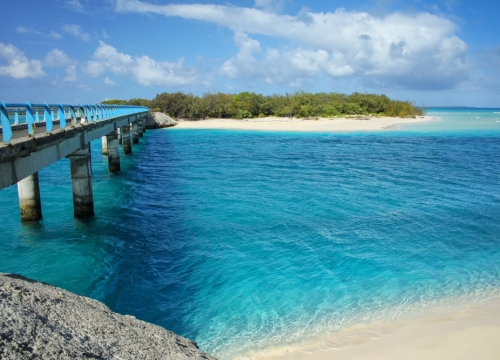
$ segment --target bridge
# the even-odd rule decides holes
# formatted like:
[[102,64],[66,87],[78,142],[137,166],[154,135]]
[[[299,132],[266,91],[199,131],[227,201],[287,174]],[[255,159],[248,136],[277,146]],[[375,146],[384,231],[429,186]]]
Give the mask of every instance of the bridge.
[[128,154],[132,153],[132,143],[137,143],[145,130],[148,108],[136,106],[92,104],[79,105],[67,104],[49,104],[9,103],[0,102],[1,125],[0,132],[0,190],[6,187],[17,183],[21,217],[21,221],[32,221],[42,219],[42,213],[38,171],[66,156],[70,161],[74,210],[74,217],[94,216],[94,208],[90,146],[91,141],[101,138],[103,154],[108,154],[108,168],[110,172],[120,171],[120,156],[119,145],[123,144],[123,153]]

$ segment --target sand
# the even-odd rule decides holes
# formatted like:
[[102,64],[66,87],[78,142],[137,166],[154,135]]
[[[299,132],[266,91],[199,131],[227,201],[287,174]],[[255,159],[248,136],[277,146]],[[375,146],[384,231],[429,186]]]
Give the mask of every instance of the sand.
[[[239,360],[255,359],[278,360],[292,359],[311,360],[340,360],[355,359],[359,360],[414,359],[500,359],[500,298],[495,298],[484,302],[458,306],[452,311],[442,312],[438,311],[397,323],[382,323],[356,326],[345,330],[343,334],[327,334],[315,339],[299,344],[263,349],[238,356]],[[361,343],[338,347],[338,342],[341,337],[341,342],[348,343],[349,339]]]
[[325,132],[372,131],[396,128],[401,125],[422,122],[428,122],[433,120],[433,117],[424,116],[426,117],[408,118],[376,117],[370,117],[365,119],[345,118],[338,118],[332,119],[322,118],[314,119],[284,118],[270,117],[254,119],[210,119],[194,121],[180,121],[175,129],[230,129],[243,130],[274,131]]

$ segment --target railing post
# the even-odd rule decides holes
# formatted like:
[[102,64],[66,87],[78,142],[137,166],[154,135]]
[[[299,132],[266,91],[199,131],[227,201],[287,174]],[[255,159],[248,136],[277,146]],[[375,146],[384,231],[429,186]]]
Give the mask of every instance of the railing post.
[[87,120],[85,110],[84,105],[80,104],[78,110],[80,118],[80,124],[83,124],[88,121]]
[[34,221],[38,220],[42,218],[42,214],[39,183],[38,172],[35,172],[17,183],[21,218],[22,221]]
[[71,124],[72,126],[76,126],[77,124],[77,117],[74,106],[75,105],[71,104],[69,109],[69,113],[71,120]]
[[85,113],[87,122],[89,122],[89,124],[92,120],[92,112],[91,114],[90,106],[87,104],[85,108]]
[[1,101],[0,106],[0,117],[1,121],[2,131],[3,142],[5,143],[9,143],[12,137],[12,131],[8,114],[7,108],[5,103]]
[[91,157],[89,149],[89,144],[85,144],[84,148],[78,150],[67,156],[70,161],[73,194],[74,214],[75,217],[85,217],[94,215],[94,205],[92,185],[92,180]]
[[60,129],[62,129],[66,127],[66,121],[64,108],[62,104],[59,104],[58,107],[58,111],[60,123]]
[[28,128],[28,133],[33,136],[35,134],[36,130],[35,119],[33,114],[33,110],[31,104],[28,102],[27,101],[26,108],[26,121]]
[[53,118],[52,113],[47,103],[45,103],[44,108],[44,118],[46,126],[46,131],[47,133],[52,131],[53,127]]

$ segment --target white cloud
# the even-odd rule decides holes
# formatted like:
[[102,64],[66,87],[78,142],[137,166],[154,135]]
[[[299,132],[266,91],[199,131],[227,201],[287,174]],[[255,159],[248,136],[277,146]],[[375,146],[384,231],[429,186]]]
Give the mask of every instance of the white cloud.
[[104,39],[108,39],[112,36],[109,36],[105,30],[102,30],[102,35]]
[[45,74],[42,67],[42,62],[38,60],[29,60],[24,54],[24,53],[14,46],[10,44],[7,45],[0,42],[0,58],[4,59],[7,63],[7,65],[0,65],[0,75],[12,77],[16,79],[33,78],[39,78],[44,76]]
[[182,58],[175,63],[167,62],[158,62],[152,59],[147,56],[133,57],[127,54],[118,52],[115,48],[100,41],[100,45],[92,56],[93,60],[89,61],[86,69],[87,73],[94,77],[102,76],[107,71],[122,77],[130,77],[139,85],[144,86],[159,85],[172,86],[187,85],[195,82],[197,75],[195,71],[184,64]]
[[258,8],[261,8],[268,12],[279,12],[284,8],[285,2],[284,0],[254,0],[254,6]]
[[49,34],[48,36],[52,38],[57,40],[62,39],[62,35],[52,30]]
[[90,35],[84,31],[83,30],[79,25],[73,24],[66,24],[62,27],[63,31],[73,35],[80,38],[81,40],[85,41],[89,41],[90,39]]
[[67,76],[62,80],[68,82],[73,82],[77,81],[77,76],[76,65],[73,64],[66,67],[66,72]]
[[23,26],[19,26],[16,28],[16,32],[21,34],[32,33],[36,34],[41,35],[41,32],[33,29],[27,28]]
[[253,53],[261,51],[260,44],[259,42],[250,38],[245,33],[236,33],[234,38],[237,45],[239,47],[239,51],[236,56],[230,59],[223,64],[221,70],[223,74],[230,78],[247,77],[251,77],[257,74],[258,70],[258,60],[253,55]]
[[[367,81],[380,82],[398,87],[439,88],[455,87],[463,80],[468,78],[471,68],[467,54],[467,45],[455,35],[456,25],[446,18],[426,13],[403,14],[395,13],[382,17],[376,17],[364,12],[350,12],[339,8],[335,12],[315,13],[303,9],[297,16],[281,15],[269,11],[268,7],[276,2],[258,0],[254,4],[266,9],[204,4],[181,4],[157,5],[137,0],[116,0],[115,10],[122,12],[153,13],[205,21],[229,28],[236,33],[235,40],[239,48],[238,54],[224,63],[221,72],[232,78],[246,74],[267,72],[269,79],[286,77],[286,73],[278,63],[272,64],[271,59],[284,60],[294,69],[308,77],[317,76],[322,73],[328,76],[346,76],[359,77]],[[265,49],[264,58],[260,58],[239,42],[243,34],[254,34],[289,40],[296,50]],[[289,81],[293,81],[296,71],[289,71]],[[246,35],[248,45],[252,39]]]
[[16,32],[22,34],[34,34],[44,36],[58,40],[62,38],[62,35],[52,30],[50,33],[46,34],[34,29],[28,28],[24,26],[19,26],[16,28]]
[[69,58],[63,51],[56,48],[56,49],[51,50],[46,56],[43,62],[45,66],[58,67],[63,67],[75,63],[75,61]]
[[331,56],[325,50],[319,50],[315,51],[299,48],[286,51],[282,51],[272,48],[267,49],[263,58],[259,60],[254,56],[254,53],[261,53],[261,48],[259,42],[250,38],[246,34],[238,33],[235,36],[235,41],[240,50],[236,56],[223,63],[221,70],[222,75],[234,79],[244,78],[247,79],[254,79],[258,78],[262,79],[268,83],[285,84],[293,86],[300,86],[308,79],[313,78],[323,73],[327,74],[334,77],[351,75],[355,72],[350,66],[345,64],[345,60],[341,55]]
[[115,82],[110,79],[107,77],[105,77],[104,81],[105,85],[109,85],[111,86],[115,85]]
[[72,10],[78,12],[83,12],[84,10],[83,6],[79,0],[66,0],[66,7],[67,7]]

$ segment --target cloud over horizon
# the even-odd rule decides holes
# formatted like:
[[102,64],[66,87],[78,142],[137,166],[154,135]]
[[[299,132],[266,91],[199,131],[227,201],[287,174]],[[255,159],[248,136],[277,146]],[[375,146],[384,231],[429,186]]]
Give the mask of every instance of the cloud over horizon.
[[7,62],[6,66],[0,63],[0,75],[7,76],[17,79],[23,79],[30,78],[35,79],[40,78],[46,75],[42,67],[42,62],[39,60],[31,60],[26,57],[23,52],[16,47],[10,44],[4,44],[0,42],[0,58]]
[[[99,46],[94,53],[91,60],[87,62],[86,71],[90,76],[95,77],[103,76],[108,71],[123,78],[127,78],[132,77],[135,83],[142,86],[151,86],[155,85],[174,86],[193,84],[197,79],[197,75],[195,71],[183,63],[183,59],[179,59],[176,63],[166,61],[160,62],[154,60],[147,56],[133,57],[127,54],[119,52],[113,47],[100,40]],[[111,84],[109,78],[106,84]]]
[[[448,19],[427,13],[407,14],[393,13],[383,17],[375,17],[365,12],[349,12],[339,8],[334,12],[316,13],[303,10],[296,16],[278,14],[271,11],[272,1],[256,1],[255,5],[263,9],[221,5],[191,4],[179,4],[157,5],[137,0],[116,0],[115,11],[162,15],[204,21],[233,30],[238,53],[221,65],[220,74],[232,79],[258,78],[269,83],[301,86],[302,81],[320,76],[334,78],[347,76],[360,78],[367,82],[381,84],[398,88],[445,89],[456,87],[460,82],[469,78],[471,67],[467,54],[467,44],[455,35],[458,26]],[[285,48],[262,47],[258,40],[252,39],[251,34],[290,41]]]

